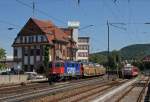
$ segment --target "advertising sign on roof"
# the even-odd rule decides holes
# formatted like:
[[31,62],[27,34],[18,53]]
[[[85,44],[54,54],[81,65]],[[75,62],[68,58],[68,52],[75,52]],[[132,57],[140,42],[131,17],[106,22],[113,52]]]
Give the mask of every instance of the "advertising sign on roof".
[[79,27],[80,26],[80,22],[78,21],[68,21],[68,27]]

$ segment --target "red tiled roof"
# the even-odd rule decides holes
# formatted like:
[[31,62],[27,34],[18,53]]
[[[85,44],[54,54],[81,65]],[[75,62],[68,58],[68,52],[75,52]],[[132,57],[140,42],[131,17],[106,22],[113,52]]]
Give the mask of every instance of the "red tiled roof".
[[59,29],[63,30],[64,33],[70,36],[71,36],[72,32],[72,29],[66,28],[61,28]]
[[36,18],[31,18],[34,23],[45,33],[47,37],[50,42],[55,39],[58,40],[62,41],[66,41],[66,39],[64,39],[68,36],[64,33],[66,32],[64,32],[53,24],[51,21],[42,20],[34,19]]

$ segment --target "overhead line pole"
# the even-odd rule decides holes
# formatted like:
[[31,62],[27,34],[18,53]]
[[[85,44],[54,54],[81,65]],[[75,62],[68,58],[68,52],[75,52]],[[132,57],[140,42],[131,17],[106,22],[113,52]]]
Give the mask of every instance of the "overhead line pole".
[[33,1],[33,9],[32,7],[33,11],[33,18],[35,15],[35,4],[34,0]]
[[108,49],[107,56],[108,64],[107,68],[108,80],[109,78],[109,61],[110,63],[109,58],[110,49],[109,42],[110,44],[109,40],[110,40],[109,34],[110,36],[109,31],[109,23],[107,19],[107,26],[108,36],[107,34],[108,40],[107,38],[108,44]]
[[[108,37],[107,40],[108,45],[107,56],[108,61],[107,65],[108,63],[107,69],[108,79],[109,81],[109,72],[110,66],[109,68],[110,64],[110,58],[109,60],[110,54],[110,25],[114,27],[122,30],[126,30],[126,28],[120,27],[112,24],[116,24],[127,25],[124,23],[109,23],[108,19],[107,21],[107,33],[108,31],[107,36]],[[117,68],[117,70],[118,70],[118,69]]]

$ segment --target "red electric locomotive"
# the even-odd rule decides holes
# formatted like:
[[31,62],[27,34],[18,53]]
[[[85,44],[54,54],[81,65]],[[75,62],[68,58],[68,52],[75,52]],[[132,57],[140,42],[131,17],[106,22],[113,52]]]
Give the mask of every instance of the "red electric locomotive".
[[59,80],[64,73],[64,61],[53,61],[49,63],[50,72],[49,73],[49,81],[54,81]]
[[131,78],[137,76],[139,72],[137,67],[133,66],[129,64],[128,64],[124,66],[123,70],[123,74],[125,78]]
[[78,78],[82,76],[83,74],[83,68],[81,67],[81,63],[74,61],[53,61],[49,63],[49,66],[50,70],[48,78],[49,78],[49,82],[51,81],[53,81],[51,82],[60,80],[64,79],[68,79],[69,77],[69,79],[73,77],[74,78]]

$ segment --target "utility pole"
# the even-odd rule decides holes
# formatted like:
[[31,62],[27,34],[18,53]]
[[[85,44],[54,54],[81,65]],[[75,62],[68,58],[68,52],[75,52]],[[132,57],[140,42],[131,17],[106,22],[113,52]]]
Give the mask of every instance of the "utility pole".
[[[126,28],[120,27],[115,25],[117,24],[122,25],[126,25],[123,23],[109,23],[108,19],[107,21],[107,32],[108,32],[107,34],[108,38],[107,39],[108,43],[107,41],[108,45],[107,56],[108,64],[107,69],[108,79],[109,81],[109,72],[110,66],[109,68],[110,64],[110,58],[109,60],[110,54],[110,25],[114,27],[122,30],[126,30]],[[118,70],[118,68],[116,69]],[[119,71],[117,71],[117,72],[118,72]]]
[[32,4],[33,14],[33,18],[35,15],[35,4],[34,0],[33,1],[33,6]]
[[109,39],[110,41],[109,34],[109,23],[107,19],[107,26],[108,36],[107,34],[108,40],[107,38],[108,44],[108,49],[107,56],[108,64],[107,69],[108,79],[109,81],[109,62],[110,64],[109,57],[109,51],[110,53],[109,48],[110,50],[109,45]]

